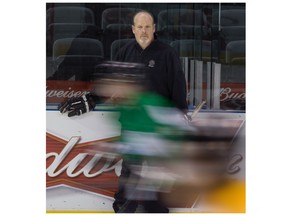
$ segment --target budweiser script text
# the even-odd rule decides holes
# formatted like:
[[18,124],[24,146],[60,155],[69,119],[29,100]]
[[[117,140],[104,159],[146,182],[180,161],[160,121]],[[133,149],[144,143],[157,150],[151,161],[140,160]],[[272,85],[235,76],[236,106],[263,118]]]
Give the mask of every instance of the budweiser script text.
[[54,98],[52,97],[61,98],[66,98],[79,97],[84,95],[90,92],[88,91],[83,91],[77,90],[79,91],[71,90],[71,87],[68,88],[68,90],[63,90],[59,89],[61,90],[53,89],[47,89],[49,87],[46,87],[46,96],[48,98]]
[[[67,176],[72,177],[80,176],[83,172],[84,177],[91,178],[97,176],[105,172],[108,172],[114,170],[116,175],[118,176],[120,175],[121,167],[122,160],[120,160],[116,163],[113,164],[116,158],[111,155],[105,155],[101,153],[96,153],[89,162],[86,163],[81,169],[76,172],[74,172],[78,167],[81,162],[90,154],[86,153],[80,153],[59,169],[60,164],[64,161],[65,157],[71,152],[80,139],[77,135],[76,137],[72,137],[59,154],[55,152],[50,152],[46,154],[46,159],[51,158],[49,157],[54,157],[52,164],[48,167],[46,171],[49,177],[55,177],[66,171]],[[100,169],[93,173],[90,172],[100,161],[105,156],[106,161]]]
[[[47,86],[46,89],[46,97],[49,98],[64,98],[79,97],[84,95],[90,92],[91,91],[86,91],[74,90],[73,91],[71,87],[68,88],[68,90],[64,90],[60,89],[61,90],[53,89],[47,89]],[[220,91],[220,95],[221,101],[224,101],[228,99],[235,98],[245,98],[246,94],[242,92],[233,92],[232,88],[228,87],[224,88],[221,88]]]
[[235,98],[244,99],[246,96],[246,94],[242,92],[242,93],[237,92],[233,92],[231,88],[229,87],[225,87],[227,88],[221,88],[220,91],[220,101],[224,101],[228,99],[234,98],[237,99]]
[[[121,170],[122,159],[118,159],[118,162],[115,163],[116,156],[110,155],[105,155],[102,153],[97,153],[92,157],[90,161],[86,162],[86,164],[79,169],[79,164],[84,161],[87,156],[88,158],[88,153],[80,153],[73,158],[69,161],[63,164],[64,159],[66,158],[69,153],[71,153],[76,144],[79,142],[80,138],[79,135],[71,138],[59,154],[55,152],[50,152],[46,154],[46,159],[54,157],[53,161],[47,169],[46,172],[49,177],[56,177],[62,173],[66,171],[67,176],[72,178],[78,176],[82,174],[88,178],[92,178],[101,175],[102,173],[114,171],[117,176],[121,175],[120,174]],[[236,154],[232,156],[230,161],[227,167],[227,174],[234,174],[238,173],[241,169],[239,164],[244,160],[241,154]],[[106,161],[101,168],[99,168],[96,172],[94,168],[95,168],[103,157]]]

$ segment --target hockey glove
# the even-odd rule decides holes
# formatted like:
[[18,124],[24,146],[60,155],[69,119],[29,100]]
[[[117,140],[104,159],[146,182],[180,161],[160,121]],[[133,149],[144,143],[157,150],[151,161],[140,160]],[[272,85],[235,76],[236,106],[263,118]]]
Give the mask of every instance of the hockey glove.
[[68,117],[76,116],[77,115],[78,116],[90,111],[94,108],[97,102],[98,97],[95,95],[93,95],[90,93],[87,94],[80,97],[73,97],[61,104],[60,103],[59,109],[61,113],[65,113],[68,112]]

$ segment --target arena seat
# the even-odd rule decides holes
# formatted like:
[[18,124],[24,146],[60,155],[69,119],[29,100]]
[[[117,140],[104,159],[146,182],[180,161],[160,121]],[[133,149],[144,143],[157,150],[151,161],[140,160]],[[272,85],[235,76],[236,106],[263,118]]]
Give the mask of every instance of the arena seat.
[[53,65],[54,71],[53,75],[54,79],[62,80],[66,80],[70,79],[86,81],[91,80],[96,65],[103,61],[104,57],[103,46],[101,41],[95,39],[85,38],[66,38],[64,39],[59,39],[54,42],[53,51]]
[[[245,26],[245,9],[229,9],[225,10],[222,10],[221,12],[220,21],[221,27],[230,26]],[[219,12],[218,10],[214,10],[212,14],[212,26],[218,26],[219,24]]]
[[104,55],[102,42],[96,39],[84,38],[65,38],[63,39],[59,39],[54,42],[53,49],[53,61],[58,65],[62,62],[65,56],[80,56],[78,57],[85,56],[96,56],[103,57]]
[[79,23],[53,23],[49,25],[47,30],[47,34],[54,38],[53,39],[52,43],[53,43],[57,40],[63,38],[73,38],[77,37],[82,34],[85,34],[85,37],[90,38],[94,38],[98,37],[101,33],[101,29],[93,24]]
[[47,51],[47,55],[51,56],[53,51],[53,46],[54,42],[58,39],[64,38],[81,37],[86,37],[90,38],[101,39],[101,36],[98,34],[101,33],[101,27],[95,25],[95,19],[94,12],[90,8],[78,6],[56,6],[58,7],[49,8],[46,12],[46,29]]
[[245,40],[239,40],[235,41],[232,41],[227,44],[226,49],[226,63],[229,64],[237,65],[238,64],[245,64]]
[[46,12],[46,22],[47,28],[50,24],[55,23],[78,23],[95,24],[94,16],[94,12],[90,9],[85,7],[77,6],[61,6],[57,7],[49,8]]
[[207,33],[208,33],[208,29],[206,25],[206,19],[205,14],[203,14],[201,10],[185,9],[172,9],[168,10],[164,10],[160,11],[157,17],[158,21],[157,22],[157,34],[161,38],[173,40],[186,39],[193,39],[201,37],[206,37]]
[[180,57],[188,57],[200,59],[204,61],[211,61],[212,55],[212,47],[210,47],[214,44],[210,41],[204,40],[182,39],[184,40],[176,40],[170,43],[171,47],[173,47],[178,53]]

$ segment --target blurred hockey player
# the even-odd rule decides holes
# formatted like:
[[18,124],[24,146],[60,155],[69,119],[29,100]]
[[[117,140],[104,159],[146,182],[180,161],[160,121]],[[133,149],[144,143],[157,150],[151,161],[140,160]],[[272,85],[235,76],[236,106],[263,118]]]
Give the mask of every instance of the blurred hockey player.
[[226,125],[225,119],[209,119],[188,125],[181,110],[175,107],[173,103],[165,98],[149,90],[149,82],[145,75],[145,67],[138,63],[128,63],[109,61],[98,65],[95,72],[95,91],[83,97],[71,99],[60,106],[60,111],[72,115],[82,114],[91,110],[94,104],[101,101],[114,104],[120,115],[119,119],[113,119],[121,123],[121,136],[117,142],[103,145],[101,150],[121,155],[123,159],[118,191],[115,195],[116,201],[113,205],[114,211],[120,213],[133,213],[137,212],[154,213],[169,213],[168,207],[170,203],[181,202],[183,195],[175,193],[180,186],[189,194],[205,190],[221,181],[224,177],[228,156],[229,142],[233,134],[226,130],[231,125]]
[[[66,113],[70,116],[80,115],[87,112],[91,111],[96,104],[105,101],[105,103],[114,103],[120,112],[121,134],[121,138],[117,144],[116,151],[123,155],[123,168],[119,180],[119,191],[121,195],[126,194],[122,204],[120,199],[119,201],[121,205],[118,206],[114,205],[114,210],[118,212],[135,212],[139,202],[143,202],[144,212],[168,212],[168,208],[165,207],[158,198],[159,187],[151,184],[151,178],[146,180],[145,169],[151,171],[150,158],[169,157],[166,151],[165,144],[159,134],[160,131],[164,129],[162,122],[157,122],[152,115],[157,115],[154,106],[161,107],[173,107],[172,103],[163,97],[155,93],[149,92],[149,82],[146,77],[145,71],[146,67],[138,63],[126,63],[122,62],[108,61],[97,66],[94,76],[95,80],[95,91],[79,98],[73,98],[60,105],[60,112]],[[175,108],[180,118],[184,121],[183,112]],[[159,176],[161,168],[157,167]],[[159,183],[159,178],[155,182]]]

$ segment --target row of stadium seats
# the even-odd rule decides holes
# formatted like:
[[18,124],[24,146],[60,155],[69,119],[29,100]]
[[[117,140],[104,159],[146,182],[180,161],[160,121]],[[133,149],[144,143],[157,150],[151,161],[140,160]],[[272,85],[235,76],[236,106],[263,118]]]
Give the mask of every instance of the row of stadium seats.
[[[140,9],[134,8],[109,8],[102,11],[101,18],[101,25],[96,25],[93,10],[85,7],[79,7],[71,6],[63,7],[48,8],[46,16],[47,32],[47,51],[48,55],[52,54],[53,43],[58,39],[80,37],[91,38],[99,40],[103,43],[106,55],[108,53],[113,41],[120,39],[134,38],[131,28],[131,23],[133,14]],[[156,16],[157,22],[157,36],[168,43],[175,40],[184,39],[199,39],[199,38],[211,40],[211,35],[218,31],[218,11],[214,11],[212,15],[212,22],[208,25],[206,15],[200,10],[182,9],[161,10]],[[222,37],[224,42],[221,47],[225,48],[228,42],[235,40],[245,40],[245,9],[232,10],[223,10],[221,13],[221,25],[222,27],[220,37]]]
[[[46,75],[47,79],[51,79],[52,74],[55,79],[66,80],[70,79],[69,74],[74,74],[73,79],[85,81],[90,79],[96,65],[103,61],[106,58],[103,58],[104,54],[103,45],[100,40],[83,38],[69,38],[65,39],[59,39],[54,44],[53,57],[46,59]],[[222,53],[223,61],[221,64],[221,80],[224,82],[245,83],[245,43],[244,39],[239,41],[231,41],[227,46],[225,52]],[[212,62],[217,62],[213,53],[213,46],[217,46],[217,41],[178,40],[170,43],[171,46],[178,52],[183,63],[184,63],[186,59],[197,60],[203,61],[203,63]],[[124,39],[122,40],[114,40],[111,46],[111,60],[116,60],[114,58],[117,51],[132,39]],[[204,80],[206,67],[204,67]],[[57,76],[53,75],[57,70]]]
[[[202,10],[184,9],[170,9],[161,11],[155,16],[157,23],[157,30],[160,31],[170,26],[186,25],[197,26],[207,25],[207,18],[205,14]],[[50,24],[61,23],[68,23],[72,24],[78,23],[95,25],[95,18],[94,13],[92,9],[86,7],[74,6],[64,6],[60,7],[49,8],[46,12],[46,23],[48,28]],[[119,24],[127,25],[132,25],[132,18],[135,12],[142,10],[137,8],[120,8],[108,8],[104,10],[101,15],[101,29],[105,29],[110,27],[110,25]],[[217,10],[212,11],[212,23],[209,24],[212,26],[217,26],[220,24],[222,27],[227,26],[245,26],[245,9],[233,9],[227,10],[221,10],[221,23],[219,23],[219,11]]]
[[[58,59],[63,59],[66,55],[89,56],[94,56],[105,57],[104,50],[102,42],[96,39],[84,38],[65,38],[63,39],[59,39],[54,42],[53,49],[53,61],[57,62],[58,65],[61,61]],[[211,61],[211,59],[216,58],[216,54],[213,52],[214,48],[212,47],[217,46],[217,41],[195,40],[175,40],[170,43],[170,46],[174,48],[178,53],[180,57],[189,57],[198,58],[204,61]],[[238,40],[236,41],[232,41],[227,44],[224,59],[226,64],[243,64],[245,61],[245,40]],[[114,60],[115,56],[120,48],[133,39],[120,39],[112,42],[110,49],[111,60]]]

